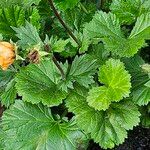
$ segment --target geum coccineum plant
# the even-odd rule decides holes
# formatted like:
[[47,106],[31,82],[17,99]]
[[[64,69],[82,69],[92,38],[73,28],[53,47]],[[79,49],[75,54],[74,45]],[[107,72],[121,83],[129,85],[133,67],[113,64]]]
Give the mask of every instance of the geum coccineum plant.
[[149,61],[141,54],[141,50],[149,46],[150,32],[150,0],[119,0],[107,1],[101,6],[97,2],[97,9],[95,3],[90,0],[25,0],[0,0],[0,7],[0,100],[5,110],[2,116],[0,128],[0,148],[4,150],[65,150],[86,149],[88,145],[88,141],[91,139],[105,149],[114,147],[124,142],[127,137],[127,132],[139,124],[148,127],[150,126],[150,119],[149,115],[150,109],[150,70]]

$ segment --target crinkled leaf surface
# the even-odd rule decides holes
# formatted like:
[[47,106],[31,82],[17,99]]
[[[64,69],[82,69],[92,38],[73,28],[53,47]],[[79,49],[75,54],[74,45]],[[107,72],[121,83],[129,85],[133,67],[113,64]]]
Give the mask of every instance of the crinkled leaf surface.
[[89,105],[97,110],[104,110],[108,109],[109,105],[111,104],[111,100],[109,96],[108,89],[107,87],[103,86],[99,87],[96,87],[92,88],[89,92],[89,94],[87,98],[87,101]]
[[123,56],[130,57],[137,53],[140,48],[142,48],[145,43],[145,40],[150,38],[149,35],[150,35],[149,32],[150,31],[149,27],[150,17],[150,13],[148,13],[144,14],[137,18],[137,21],[134,28],[133,29],[130,36],[126,38],[123,34],[120,27],[119,19],[114,14],[110,13],[107,14],[107,13],[101,11],[97,13],[96,13],[91,22],[85,25],[85,30],[91,39],[98,39],[104,43],[105,45],[106,50],[110,51],[115,54],[119,55],[121,57],[125,57]]
[[52,116],[51,113],[50,109],[41,105],[31,105],[33,104],[22,102],[24,101],[17,100],[15,104],[8,110],[4,112],[3,119],[2,117],[3,122],[2,126],[6,136],[8,137],[4,139],[5,147],[5,149],[10,150],[14,149],[19,150],[29,150],[33,149],[40,150],[51,150],[49,149],[56,150],[75,150],[77,147],[83,136],[83,133],[79,131],[74,121],[71,121],[62,123],[59,121],[55,121]]
[[20,96],[22,96],[24,101],[27,101],[33,103],[33,104],[36,103],[42,102],[44,105],[53,106],[59,105],[65,97],[66,95],[66,93],[61,91],[57,85],[59,80],[61,77],[58,70],[57,69],[53,62],[49,60],[45,60],[38,64],[31,64],[28,66],[24,68],[17,74],[16,81],[17,82],[16,85],[17,90]]
[[134,22],[139,14],[140,10],[141,9],[139,9],[142,3],[141,4],[141,0],[113,0],[111,5],[110,8],[113,13],[116,14],[116,15],[119,19],[122,24],[130,24]]
[[76,120],[79,127],[85,131],[86,133],[90,133],[91,137],[95,142],[100,144],[101,147],[106,149],[108,148],[112,148],[116,145],[118,145],[123,142],[126,137],[127,137],[127,133],[126,130],[131,129],[138,124],[140,120],[139,118],[140,114],[136,106],[131,102],[127,100],[112,104],[108,110],[106,111],[97,111],[93,108],[88,105],[86,101],[87,92],[86,89],[77,86],[74,91],[73,89],[71,92],[66,101],[69,111],[73,112],[75,115]]
[[12,79],[7,85],[5,89],[5,90],[1,96],[1,101],[2,105],[7,106],[5,107],[9,107],[12,103],[14,103],[16,96],[17,92],[15,87],[15,83],[16,83],[14,79]]
[[131,78],[130,74],[126,71],[123,63],[118,60],[113,59],[109,59],[106,63],[106,64],[100,67],[99,72],[99,81],[104,84],[103,86],[99,87],[95,87],[90,90],[87,98],[88,104],[98,110],[105,110],[108,108],[112,101],[119,101],[129,96],[131,86],[130,79]]

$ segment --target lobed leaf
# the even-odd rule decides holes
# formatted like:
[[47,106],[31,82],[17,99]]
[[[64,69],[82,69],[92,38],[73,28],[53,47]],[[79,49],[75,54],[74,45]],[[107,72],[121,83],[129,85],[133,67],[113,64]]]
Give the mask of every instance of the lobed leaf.
[[124,142],[124,140],[127,136],[127,130],[132,129],[134,125],[135,127],[140,122],[139,118],[140,114],[137,107],[129,100],[125,100],[118,103],[116,103],[112,104],[108,110],[104,111],[98,111],[88,105],[86,101],[87,91],[82,87],[76,86],[75,90],[72,90],[67,98],[66,102],[69,109],[69,111],[73,112],[75,115],[76,120],[79,127],[84,130],[88,135],[88,133],[90,134],[92,139],[97,143],[99,143],[101,147],[105,149],[109,148],[113,148],[116,145],[118,145]]
[[41,102],[45,105],[50,106],[55,106],[59,105],[66,96],[66,93],[61,91],[57,85],[61,77],[60,76],[59,72],[53,62],[49,60],[45,60],[38,64],[30,64],[30,65],[26,67],[21,69],[21,71],[17,74],[16,79],[16,87],[18,92],[21,97],[22,95],[23,100],[26,101],[30,102],[34,104]]
[[80,142],[81,142],[84,135],[81,131],[79,131],[74,121],[70,121],[62,123],[59,121],[55,121],[52,116],[50,109],[41,105],[34,105],[18,100],[17,100],[15,104],[8,110],[4,112],[4,114],[2,118],[3,122],[2,126],[4,133],[8,137],[4,139],[5,149],[10,150],[11,150],[15,147],[16,150],[29,150],[34,149],[47,150],[51,149],[56,150],[75,150]]

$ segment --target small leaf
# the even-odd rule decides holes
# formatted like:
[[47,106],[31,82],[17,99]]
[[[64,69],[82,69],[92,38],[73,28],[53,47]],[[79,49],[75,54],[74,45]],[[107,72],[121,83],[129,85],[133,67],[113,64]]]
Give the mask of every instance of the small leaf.
[[106,86],[102,86],[100,87],[96,87],[92,88],[89,92],[89,94],[87,98],[87,101],[89,105],[90,106],[96,109],[97,110],[104,110],[108,109],[109,105],[111,104],[111,100],[108,95],[108,88],[104,87]]
[[20,46],[24,49],[29,48],[29,47],[37,45],[37,44],[42,45],[42,42],[40,38],[36,28],[31,24],[28,22],[27,21],[25,27],[21,27],[17,28],[16,27],[12,27],[15,32],[17,33],[16,35],[20,40],[18,42],[19,46]]
[[84,136],[82,132],[78,130],[76,124],[73,120],[71,121],[65,122],[63,123],[59,121],[55,121],[52,116],[50,109],[41,105],[34,105],[27,103],[22,102],[24,101],[17,100],[16,102],[9,110],[5,111],[2,119],[3,121],[3,130],[7,138],[4,139],[5,147],[7,150],[11,150],[15,148],[17,150],[31,150],[35,149],[44,150],[75,150],[80,142],[82,142],[82,139]]
[[77,82],[81,85],[86,86],[84,87],[89,87],[89,84],[94,83],[93,76],[96,72],[97,66],[95,58],[94,60],[88,55],[83,55],[79,57],[77,55],[72,63],[68,76],[70,76],[70,78],[73,78],[71,79]]
[[55,106],[59,105],[66,96],[66,93],[61,91],[57,85],[61,78],[60,74],[53,62],[49,60],[45,60],[38,64],[31,64],[25,68],[24,68],[17,74],[16,81],[17,82],[16,85],[17,90],[20,96],[22,96],[24,101],[26,101],[30,102],[34,104],[41,102],[45,105],[51,106]]
[[129,96],[131,86],[130,79],[131,77],[129,73],[125,70],[125,66],[124,65],[120,60],[110,59],[106,62],[106,64],[102,66],[99,70],[99,81],[104,84],[105,84],[105,86],[109,88],[109,94],[112,101],[116,101],[120,100],[124,97],[125,98]]

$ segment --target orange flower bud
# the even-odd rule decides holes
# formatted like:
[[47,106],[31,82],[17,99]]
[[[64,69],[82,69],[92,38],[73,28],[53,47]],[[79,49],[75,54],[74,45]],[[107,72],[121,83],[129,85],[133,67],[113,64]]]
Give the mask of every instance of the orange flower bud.
[[15,58],[15,46],[7,42],[0,42],[0,66],[3,70],[7,70],[8,67],[14,62]]

